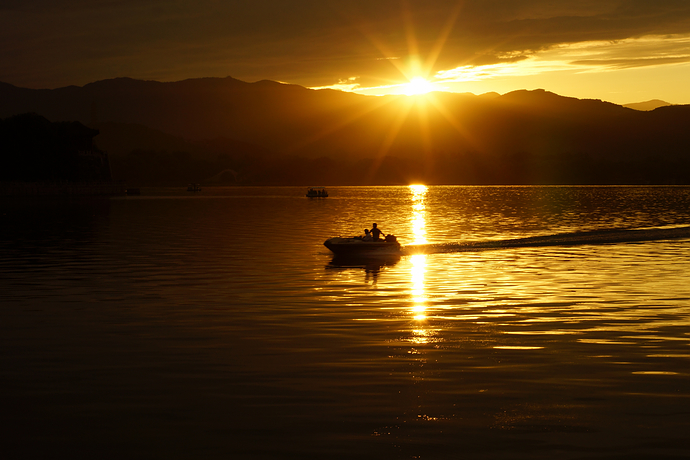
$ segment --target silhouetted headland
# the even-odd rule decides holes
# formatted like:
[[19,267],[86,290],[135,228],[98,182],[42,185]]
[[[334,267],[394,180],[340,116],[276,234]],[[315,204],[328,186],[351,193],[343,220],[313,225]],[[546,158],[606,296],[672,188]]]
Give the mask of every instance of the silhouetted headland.
[[14,116],[0,121],[0,195],[108,195],[124,193],[123,185],[113,183],[107,154],[94,146],[93,139],[100,131],[88,127],[79,122],[51,122],[46,118],[34,113],[27,113]]

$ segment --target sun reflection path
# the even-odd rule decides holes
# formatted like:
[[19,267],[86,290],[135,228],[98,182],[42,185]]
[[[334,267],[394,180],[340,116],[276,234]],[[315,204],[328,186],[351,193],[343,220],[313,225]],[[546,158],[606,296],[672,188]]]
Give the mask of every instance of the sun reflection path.
[[424,275],[426,263],[426,255],[415,255],[411,257],[412,265],[411,273],[412,287],[412,299],[413,305],[412,310],[415,315],[415,320],[421,320],[425,319],[426,305],[427,300],[425,296]]
[[412,230],[414,239],[413,244],[422,244],[427,243],[426,237],[425,200],[428,189],[425,185],[417,184],[408,186],[412,194]]
[[[412,265],[411,272],[412,290],[411,288],[412,300],[412,312],[415,321],[420,323],[426,320],[427,302],[424,279],[426,267],[426,254],[418,254],[411,256],[411,261]],[[427,242],[426,237],[425,200],[428,189],[425,185],[414,184],[409,186],[412,196],[412,231],[414,239],[413,244],[422,244]],[[426,343],[428,339],[428,333],[424,329],[421,323],[414,332],[414,336],[413,341],[420,343]]]

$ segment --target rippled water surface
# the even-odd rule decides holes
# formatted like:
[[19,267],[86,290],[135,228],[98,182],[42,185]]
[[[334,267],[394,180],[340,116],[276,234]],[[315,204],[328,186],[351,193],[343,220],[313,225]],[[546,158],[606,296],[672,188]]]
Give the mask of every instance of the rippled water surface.
[[64,451],[74,458],[361,458],[420,459],[690,458],[690,238],[610,242],[594,239],[587,244],[416,254],[389,261],[335,261],[322,242],[330,237],[361,234],[373,221],[407,245],[443,246],[456,243],[502,240],[596,230],[670,229],[690,225],[690,189],[677,187],[431,187],[329,188],[329,199],[307,199],[303,188],[207,188],[196,194],[174,189],[142,189],[142,196],[97,200],[7,200],[0,202],[0,337],[0,383],[3,394],[3,449],[10,458],[51,458]]

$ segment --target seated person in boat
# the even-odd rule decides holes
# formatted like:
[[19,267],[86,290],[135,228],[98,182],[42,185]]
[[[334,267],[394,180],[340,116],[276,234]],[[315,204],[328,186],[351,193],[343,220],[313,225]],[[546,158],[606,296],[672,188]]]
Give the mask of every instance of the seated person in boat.
[[377,223],[373,223],[373,226],[370,232],[374,241],[380,241],[382,234],[385,238],[385,234],[377,227]]
[[364,231],[365,235],[362,238],[363,241],[373,241],[373,238],[371,232],[370,233],[369,229],[364,229]]

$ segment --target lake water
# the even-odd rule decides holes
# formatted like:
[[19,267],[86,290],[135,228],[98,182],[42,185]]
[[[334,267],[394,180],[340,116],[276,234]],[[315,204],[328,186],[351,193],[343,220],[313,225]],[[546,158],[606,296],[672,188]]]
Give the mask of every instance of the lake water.
[[[3,458],[38,458],[333,459],[470,459],[689,458],[690,446],[690,237],[610,242],[593,239],[588,244],[453,251],[453,243],[503,240],[597,230],[671,229],[690,225],[690,187],[449,187],[329,187],[329,199],[307,199],[305,187],[205,188],[198,194],[179,189],[142,189],[142,195],[101,200],[7,200],[0,202],[0,379]],[[374,221],[404,244],[426,249],[392,261],[335,263],[323,243],[328,237],[359,234]]]

